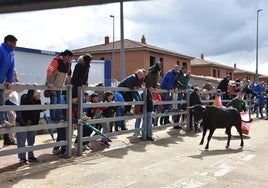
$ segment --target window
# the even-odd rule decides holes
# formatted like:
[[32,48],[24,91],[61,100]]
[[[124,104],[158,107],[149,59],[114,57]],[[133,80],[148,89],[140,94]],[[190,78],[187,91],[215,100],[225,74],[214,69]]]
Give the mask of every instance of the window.
[[187,69],[187,63],[185,62],[183,62],[183,67],[184,65]]
[[216,71],[217,70],[213,69],[213,77],[216,77]]
[[154,65],[155,63],[155,59],[157,59],[153,56],[150,56],[150,66]]
[[163,58],[160,58],[159,60],[162,64],[163,62]]
[[218,78],[220,78],[220,70],[218,70]]
[[178,61],[177,60],[177,65],[180,66],[180,62]]

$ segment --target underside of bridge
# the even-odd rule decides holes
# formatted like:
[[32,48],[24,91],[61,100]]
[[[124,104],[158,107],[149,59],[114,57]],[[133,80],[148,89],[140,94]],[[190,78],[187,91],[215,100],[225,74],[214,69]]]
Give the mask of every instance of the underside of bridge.
[[3,13],[11,13],[29,11],[42,10],[46,9],[63,8],[80,6],[93,5],[122,2],[133,1],[140,1],[138,0],[1,0],[0,3],[0,14]]

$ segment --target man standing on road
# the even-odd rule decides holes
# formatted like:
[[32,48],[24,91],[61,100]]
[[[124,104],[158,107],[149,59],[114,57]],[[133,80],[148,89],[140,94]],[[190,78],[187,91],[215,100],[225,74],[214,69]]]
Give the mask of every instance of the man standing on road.
[[[52,61],[48,67],[47,72],[46,85],[50,88],[59,88],[63,87],[64,82],[67,81],[67,85],[71,87],[71,72],[72,74],[71,66],[71,62],[73,55],[72,51],[68,50],[65,50],[65,51],[56,56]],[[61,109],[53,109],[51,110],[50,111],[50,119],[52,123],[56,123],[60,121],[64,120],[64,117]],[[52,90],[50,94],[50,104],[60,104],[61,102],[61,94],[62,96],[61,90]],[[61,127],[63,128],[57,128],[57,141],[65,140],[66,135],[65,128],[66,127]],[[65,146],[60,147],[56,146],[58,147],[54,147],[52,153],[55,154],[64,154],[65,152]]]
[[[0,84],[5,84],[5,89],[9,90],[11,89],[11,85],[13,81],[14,63],[14,49],[16,46],[17,38],[12,35],[7,35],[4,39],[4,44],[3,42],[0,46]],[[6,121],[5,120],[4,116],[5,112],[1,111],[3,112],[0,112],[0,127],[10,127],[15,126]],[[0,106],[3,106],[5,101],[5,98],[4,89],[0,89]]]

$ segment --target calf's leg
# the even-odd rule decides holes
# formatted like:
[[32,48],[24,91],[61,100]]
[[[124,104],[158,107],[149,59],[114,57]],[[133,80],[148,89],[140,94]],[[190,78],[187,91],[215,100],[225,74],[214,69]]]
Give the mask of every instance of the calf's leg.
[[203,131],[202,138],[199,145],[203,145],[204,141],[204,138],[206,134],[207,128],[205,127],[204,126]]
[[210,139],[211,139],[213,134],[215,130],[216,129],[210,129],[208,138],[207,139],[207,143],[205,149],[208,150],[209,149],[209,145]]
[[236,126],[236,128],[239,133],[241,141],[240,146],[243,147],[244,145],[242,132],[241,127]]
[[231,128],[226,128],[226,133],[228,136],[227,144],[226,144],[225,148],[229,148],[231,136]]

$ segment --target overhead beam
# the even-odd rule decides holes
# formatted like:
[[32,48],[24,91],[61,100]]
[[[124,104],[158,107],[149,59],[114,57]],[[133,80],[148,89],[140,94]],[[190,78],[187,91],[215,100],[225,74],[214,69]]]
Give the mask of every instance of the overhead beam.
[[0,14],[3,13],[12,13],[19,12],[32,11],[49,9],[62,8],[72,7],[81,6],[94,5],[111,3],[131,1],[140,1],[138,0],[1,0],[0,3]]

